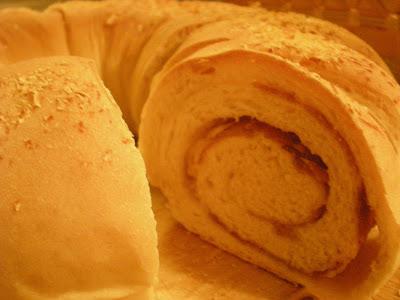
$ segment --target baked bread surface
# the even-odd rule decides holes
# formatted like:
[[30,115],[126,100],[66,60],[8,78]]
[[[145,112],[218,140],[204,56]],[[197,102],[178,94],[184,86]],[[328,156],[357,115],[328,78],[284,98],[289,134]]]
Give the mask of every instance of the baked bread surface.
[[[399,202],[399,109],[400,89],[380,57],[366,44],[345,30],[327,22],[292,13],[275,13],[256,8],[209,2],[141,1],[110,1],[94,2],[79,1],[53,5],[42,13],[23,9],[0,11],[0,59],[4,72],[33,72],[35,65],[48,65],[50,82],[64,83],[56,60],[17,64],[8,71],[9,65],[26,59],[59,55],[73,55],[92,59],[100,77],[91,68],[88,82],[96,82],[100,95],[105,92],[100,83],[101,78],[114,96],[130,128],[140,134],[139,146],[145,160],[149,181],[167,196],[172,213],[185,227],[218,246],[289,280],[303,285],[318,299],[369,299],[398,267],[400,207]],[[132,217],[126,212],[106,205],[110,225],[121,212],[126,222],[137,222],[122,233],[129,235],[122,240],[140,248],[132,258],[141,262],[136,278],[129,286],[134,286],[136,281],[144,280],[143,297],[149,297],[157,268],[154,228],[144,184],[144,168],[128,161],[134,156],[141,165],[139,155],[132,145],[129,149],[137,154],[120,153],[119,163],[127,166],[125,171],[105,170],[109,186],[99,179],[93,185],[88,176],[79,177],[86,186],[78,189],[90,194],[107,189],[109,198],[124,202],[129,195],[111,184],[115,181],[140,178],[137,186],[131,182],[132,194],[138,193],[137,199],[129,201],[147,210],[144,221]],[[107,132],[85,142],[85,157],[96,158],[92,151],[100,151],[102,145],[117,146],[111,139],[96,143],[98,138],[119,139],[117,126],[126,126],[115,116],[118,121],[108,120],[89,125]],[[69,61],[65,74],[75,74],[77,100],[87,94],[79,79],[80,63]],[[61,135],[52,137],[63,147],[68,144],[68,122],[61,122],[66,139],[61,139]],[[31,110],[37,109],[38,93],[27,90],[32,99]],[[82,124],[77,122],[78,133],[87,129],[84,122],[94,112],[90,109]],[[69,103],[55,96],[56,112]],[[67,190],[66,173],[60,171],[60,186]],[[50,294],[72,289],[72,284],[49,291]],[[50,91],[68,98],[68,92],[76,90],[67,86],[65,94],[60,90]],[[74,160],[82,154],[73,148],[67,151]],[[130,237],[137,225],[143,237]],[[124,274],[109,273],[125,284]],[[71,199],[79,199],[86,193],[77,192]],[[68,119],[79,118],[73,112],[68,112]],[[92,285],[90,275],[82,286]],[[92,101],[89,105],[99,105],[100,101]],[[16,116],[9,122],[21,122]],[[34,297],[29,289],[25,297]],[[131,249],[115,245],[115,249]],[[149,245],[149,253],[141,246]],[[4,79],[5,86],[14,86]],[[13,176],[10,182],[20,182]],[[31,170],[40,169],[35,163]],[[19,211],[24,207],[16,202]],[[46,267],[35,270],[41,273]],[[24,136],[18,128],[18,136]]]
[[121,112],[108,91],[101,82],[94,63],[85,59],[68,57],[56,57],[26,61],[0,68],[1,101],[0,106],[0,188],[0,222],[1,230],[0,295],[2,299],[122,299],[152,299],[154,284],[158,269],[157,239],[149,189],[145,174],[145,167],[139,151],[135,148],[132,134],[122,119]]

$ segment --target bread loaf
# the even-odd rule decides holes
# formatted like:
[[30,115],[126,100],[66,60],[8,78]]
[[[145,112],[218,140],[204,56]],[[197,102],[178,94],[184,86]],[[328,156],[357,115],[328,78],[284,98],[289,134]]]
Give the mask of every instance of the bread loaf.
[[[345,30],[327,22],[291,13],[275,13],[256,8],[209,2],[197,2],[108,0],[100,2],[77,1],[53,5],[41,13],[23,9],[11,9],[0,12],[0,55],[3,101],[0,107],[8,117],[1,117],[5,140],[0,150],[19,163],[1,162],[6,173],[0,191],[5,198],[1,219],[5,243],[0,245],[0,256],[17,257],[0,265],[6,270],[0,277],[0,293],[11,299],[76,298],[105,298],[150,299],[157,270],[157,255],[153,220],[143,165],[115,106],[100,80],[110,89],[132,130],[139,133],[139,145],[144,158],[150,182],[167,196],[172,215],[188,229],[214,244],[305,288],[298,296],[311,295],[321,300],[343,299],[368,300],[399,266],[400,185],[399,142],[400,123],[399,110],[400,89],[387,67],[372,48]],[[13,64],[28,58],[73,55],[92,59],[92,64],[80,59],[52,58]],[[52,111],[62,121],[43,126]],[[30,101],[20,117],[13,111],[21,108],[19,102]],[[70,223],[59,217],[62,211],[68,212]],[[40,253],[57,258],[41,261]],[[26,195],[31,206],[25,207],[22,195]],[[36,72],[44,74],[42,80],[37,79]]]
[[241,16],[233,20],[222,20],[208,24],[192,33],[177,50],[154,80],[141,119],[139,147],[145,159],[150,182],[161,189],[168,199],[171,212],[185,227],[218,246],[283,277],[306,286],[306,294],[321,299],[369,299],[397,268],[399,253],[399,187],[396,182],[399,177],[399,110],[400,88],[391,75],[366,45],[352,43],[352,36],[344,31],[337,34],[326,32],[318,21],[293,14],[265,13],[255,16]]
[[109,93],[101,83],[94,64],[84,59],[62,57],[31,60],[11,65],[0,69],[0,171],[2,175],[0,181],[0,256],[0,299],[152,299],[153,289],[158,268],[155,223],[151,208],[150,194],[143,161],[139,152],[135,147],[133,138],[121,116],[121,112]]

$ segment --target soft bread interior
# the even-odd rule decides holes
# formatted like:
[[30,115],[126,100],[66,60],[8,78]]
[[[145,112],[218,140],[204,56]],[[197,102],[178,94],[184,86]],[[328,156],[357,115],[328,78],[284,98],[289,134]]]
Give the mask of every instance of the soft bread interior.
[[[326,52],[312,52],[311,43],[302,44],[302,32],[290,31],[295,36],[287,41],[280,41],[282,35],[273,35],[277,30],[284,34],[290,30],[272,27],[254,38],[250,33],[255,28],[229,27],[227,21],[204,26],[193,34],[179,49],[156,79],[142,115],[140,148],[147,164],[150,181],[165,193],[174,216],[188,228],[214,244],[289,279],[303,284],[320,299],[368,299],[396,268],[398,262],[397,187],[392,180],[399,175],[397,147],[398,110],[390,108],[400,91],[391,75],[359,53],[334,41],[325,41],[314,38],[315,48],[322,47]],[[360,73],[347,69],[347,63],[330,65],[329,59],[335,57],[335,49],[340,49],[341,59],[348,59],[363,70],[370,69],[377,81],[363,91],[355,78],[351,87],[348,80]],[[376,221],[380,236],[373,238],[367,234]],[[324,65],[320,68],[313,68],[314,64],[302,64],[302,60],[313,60]],[[222,40],[216,44],[206,44],[216,37]],[[394,94],[388,97],[380,97],[384,90]],[[346,75],[336,76],[338,67]],[[368,267],[355,272],[362,264]]]
[[[136,130],[140,127],[141,149],[145,158],[150,180],[166,194],[174,216],[188,228],[220,247],[292,281],[306,285],[311,293],[322,299],[363,299],[369,297],[391,275],[398,264],[400,211],[398,179],[399,175],[399,88],[379,56],[366,44],[346,31],[326,22],[294,14],[270,13],[258,8],[245,8],[219,3],[159,1],[110,1],[100,2],[76,2],[54,5],[41,14],[24,9],[2,11],[0,18],[0,64],[8,64],[29,58],[56,55],[75,55],[93,58],[101,76],[115,97],[129,125]],[[49,76],[63,83],[62,77],[73,78],[61,90],[49,90],[49,99],[59,92],[51,104],[61,116],[64,111],[74,116],[58,126],[56,139],[65,134],[60,152],[72,154],[57,159],[75,158],[80,155],[89,161],[98,158],[104,162],[114,162],[114,152],[98,153],[103,145],[120,145],[108,135],[118,140],[114,126],[122,126],[120,116],[108,119],[92,118],[105,111],[91,103],[83,108],[94,123],[77,122],[77,132],[84,133],[93,129],[92,141],[101,138],[94,149],[89,148],[89,139],[82,142],[85,146],[79,151],[80,139],[63,130],[82,115],[74,115],[69,109],[76,99],[86,99],[87,94],[76,74],[83,71],[99,90],[99,98],[105,92],[98,77],[69,61]],[[125,297],[150,297],[156,267],[153,234],[147,232],[139,218],[135,224],[152,250],[145,255],[134,245],[142,236],[124,236],[114,244],[127,241],[127,247],[117,247],[137,251],[122,270],[119,278],[110,268],[100,285],[109,286],[108,278],[119,282],[108,291],[119,298],[121,291],[131,291]],[[34,73],[16,84],[17,91],[22,86],[23,109],[1,119],[5,138],[15,126],[20,131],[44,109],[40,93],[48,88],[46,81],[33,85],[37,77]],[[131,153],[121,152],[114,169],[104,169],[104,180],[119,178],[136,178],[140,185],[138,199],[146,199],[145,182],[135,174],[144,174],[143,164],[129,166],[123,158]],[[82,280],[82,291],[66,292],[75,284],[44,288],[39,294],[61,294],[72,297],[92,294],[99,273]],[[23,140],[24,148],[38,151],[39,159],[29,160],[22,154],[18,170],[29,164],[46,174],[40,164],[51,151],[40,152],[30,138]],[[110,191],[100,197],[118,198],[125,208],[126,194],[123,189],[95,181],[96,192]],[[89,171],[78,175],[77,194],[59,192],[62,204],[68,197],[93,197],[80,184],[91,179]],[[35,297],[38,287],[34,276],[17,288],[9,288],[10,295],[16,292]],[[58,188],[68,175],[64,169],[58,169],[51,184]],[[89,206],[81,211],[93,218],[95,212],[104,213],[101,200],[99,207],[89,213]],[[85,260],[99,262],[104,255],[89,257],[89,246]],[[13,203],[15,213],[23,210],[23,204],[17,201]],[[130,265],[138,270],[134,275],[124,272]],[[11,271],[3,277],[5,284],[15,270],[6,264]],[[152,222],[148,207],[141,216]],[[114,224],[113,208],[105,216]],[[93,165],[83,160],[83,167],[92,170]],[[36,187],[29,186],[24,194],[29,195]],[[29,64],[16,67],[30,72]],[[130,144],[130,138],[122,138],[122,144]],[[11,182],[21,179],[4,177]],[[113,226],[110,236],[116,237]],[[374,236],[369,229],[375,225]],[[69,183],[75,187],[75,178]]]

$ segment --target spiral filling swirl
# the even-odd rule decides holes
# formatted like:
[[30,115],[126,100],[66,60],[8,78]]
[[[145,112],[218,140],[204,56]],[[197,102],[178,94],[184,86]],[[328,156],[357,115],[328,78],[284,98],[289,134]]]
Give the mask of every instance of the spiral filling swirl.
[[[310,150],[302,144],[298,136],[293,133],[288,133],[248,117],[243,117],[238,121],[231,120],[216,122],[213,128],[189,150],[188,159],[188,176],[195,181],[194,188],[200,191],[198,197],[206,199],[213,199],[209,201],[208,205],[213,206],[215,200],[225,203],[237,203],[249,214],[261,220],[275,224],[277,228],[291,226],[299,226],[314,222],[321,218],[326,208],[326,203],[329,192],[329,176],[326,165],[319,156],[312,154]],[[237,196],[241,194],[238,190],[247,187],[251,189],[246,194],[251,196],[245,200]],[[305,187],[309,187],[303,203],[298,203],[297,195],[303,192]],[[237,157],[241,157],[240,164],[234,164],[230,162]],[[279,201],[283,196],[285,203]],[[250,182],[253,178],[257,182]]]
[[[207,111],[207,121],[202,119],[202,125],[196,129],[188,123],[185,127],[192,132],[192,141],[186,151],[184,164],[187,188],[192,198],[208,210],[210,218],[236,238],[274,257],[295,269],[307,274],[317,274],[331,277],[341,272],[356,256],[368,232],[368,212],[365,212],[363,185],[354,157],[347,144],[341,136],[320,112],[299,102],[298,96],[253,81],[251,88],[254,94],[269,99],[259,118],[254,111],[247,115],[238,116],[237,113],[245,109],[231,106],[234,112],[231,118],[225,111],[222,117]],[[187,107],[182,107],[182,112],[189,111],[192,115],[201,114],[204,109],[195,99],[186,102]],[[278,115],[297,116],[289,126],[284,121],[276,120]],[[202,92],[192,93],[191,98],[201,97]],[[178,112],[176,120],[183,124],[183,120]],[[236,99],[236,104],[252,102]],[[217,112],[219,104],[214,103]]]
[[[329,167],[321,157],[311,152],[294,132],[286,132],[247,116],[234,120],[217,120],[203,132],[201,136],[188,150],[186,158],[186,168],[189,184],[197,200],[207,207],[214,220],[237,237],[261,249],[286,262],[293,267],[307,273],[322,273],[326,275],[335,274],[345,267],[357,252],[357,248],[349,251],[347,246],[330,238],[326,220],[331,219],[330,202],[340,201],[335,193],[331,193]],[[355,186],[353,203],[355,218],[360,213],[362,186],[361,182],[347,184]],[[307,232],[313,232],[311,241]],[[359,236],[360,241],[366,237]],[[335,218],[341,217],[335,214]]]

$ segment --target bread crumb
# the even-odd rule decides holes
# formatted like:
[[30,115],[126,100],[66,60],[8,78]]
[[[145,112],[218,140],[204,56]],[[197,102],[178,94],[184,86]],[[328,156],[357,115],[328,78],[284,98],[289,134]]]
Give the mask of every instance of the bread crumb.
[[80,164],[82,167],[87,168],[88,168],[88,167],[90,163],[86,161],[81,161]]
[[85,93],[81,91],[77,91],[76,94],[77,95],[82,98],[89,98],[89,96]]
[[132,140],[131,138],[124,138],[126,139],[122,139],[122,143],[125,144],[129,144],[133,141]]
[[106,25],[109,26],[113,26],[116,22],[118,17],[116,16],[118,15],[113,14],[109,16],[106,21]]
[[112,150],[107,150],[104,155],[103,157],[103,161],[106,162],[110,162],[111,160],[111,158]]
[[25,120],[24,118],[18,117],[17,122],[18,125],[22,124]]
[[40,108],[41,106],[40,100],[38,94],[38,92],[37,91],[33,91],[32,94],[32,102],[33,108]]
[[18,201],[17,200],[14,204],[14,210],[15,212],[19,212],[21,208],[21,203]]
[[24,144],[26,148],[31,150],[32,148],[33,150],[33,144],[32,140],[28,139],[26,139],[25,141],[24,139]]
[[68,94],[72,94],[73,92],[73,90],[71,86],[65,86],[63,90],[64,92]]
[[56,110],[59,111],[64,111],[66,107],[65,108],[65,103],[63,103],[60,99],[56,99],[56,104],[57,102],[56,106]]
[[49,116],[44,116],[43,119],[45,122],[51,122],[53,119],[54,121],[54,119],[53,115],[47,115]]
[[86,128],[83,122],[84,121],[80,121],[78,124],[78,131],[82,133],[84,133],[86,130]]

